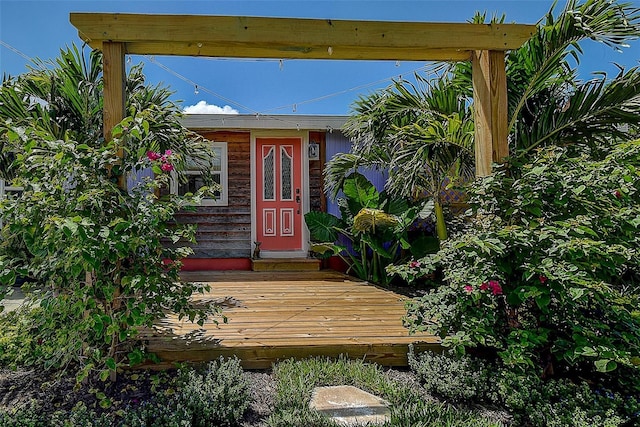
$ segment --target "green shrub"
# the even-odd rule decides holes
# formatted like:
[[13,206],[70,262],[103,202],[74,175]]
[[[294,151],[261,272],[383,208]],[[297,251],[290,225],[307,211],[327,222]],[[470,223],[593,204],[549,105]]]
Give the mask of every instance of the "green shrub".
[[4,410],[0,411],[0,425],[7,427],[39,427],[47,425],[47,417],[33,401],[31,404],[8,410]]
[[[304,215],[313,243],[312,250],[323,257],[338,256],[349,266],[347,272],[365,280],[387,285],[392,277],[385,272],[385,267],[398,261],[403,257],[404,251],[409,251],[416,256],[422,256],[429,249],[437,246],[437,238],[422,236],[410,243],[409,228],[418,219],[424,219],[430,216],[433,210],[433,201],[414,206],[401,197],[393,197],[385,191],[381,192],[362,174],[355,172],[341,180],[340,189],[345,195],[337,201],[340,208],[340,218],[325,212],[312,211]],[[337,244],[340,238],[342,243],[348,240],[351,246],[350,250],[342,244]]]
[[204,372],[200,373],[192,369],[186,374],[182,388],[178,396],[179,401],[189,412],[192,416],[194,427],[203,427],[213,425],[234,425],[240,421],[249,404],[249,385],[243,374],[239,359],[234,357],[226,360],[220,356],[220,359],[210,362]]
[[[195,307],[190,300],[191,295],[207,288],[202,284],[180,283],[180,260],[193,252],[185,243],[194,241],[195,227],[175,223],[175,213],[198,201],[198,197],[156,197],[170,182],[173,171],[183,178],[187,158],[203,164],[211,163],[206,144],[179,123],[177,106],[169,100],[170,92],[163,87],[146,87],[141,67],[133,67],[127,77],[127,117],[113,128],[108,142],[102,137],[101,58],[97,50],[86,56],[73,46],[64,50],[58,60],[40,64],[19,78],[7,78],[0,87],[0,106],[12,106],[0,109],[0,157],[8,161],[0,170],[0,176],[23,188],[20,196],[0,199],[0,296],[16,281],[17,276],[34,278],[41,289],[39,327],[33,338],[50,346],[48,351],[28,355],[45,368],[73,367],[78,369],[78,381],[98,372],[101,379],[114,378],[119,367],[140,364],[147,356],[135,338],[141,326],[149,327],[169,310],[184,318],[201,323],[216,311],[215,307]],[[150,169],[154,171],[153,177],[139,179],[131,189],[125,186],[128,178]],[[42,99],[43,104],[32,105],[30,99]]]
[[69,413],[64,411],[59,411],[54,413],[49,422],[52,427],[111,427],[115,424],[107,414],[96,415],[95,411],[88,409],[84,403],[80,402]]
[[479,360],[466,355],[458,357],[450,357],[430,352],[423,352],[416,356],[412,353],[409,354],[409,365],[420,381],[430,393],[457,401],[471,401],[482,396],[487,392],[489,372]]
[[119,423],[128,427],[191,427],[193,418],[190,411],[179,398],[175,397],[169,398],[157,398],[146,402],[142,402],[138,407],[130,407],[126,409]]
[[640,402],[636,397],[623,395],[604,389],[592,389],[583,379],[576,383],[566,379],[557,379],[543,380],[538,376],[519,372],[496,364],[489,364],[485,361],[466,355],[424,353],[417,355],[410,353],[409,357],[410,365],[428,392],[456,402],[482,403],[504,408],[512,414],[515,425],[548,426],[592,426],[596,427],[615,426],[636,422],[640,413]]
[[31,404],[7,411],[0,411],[0,425],[4,427],[110,427],[114,425],[109,416],[104,414],[98,415],[93,411],[87,408],[85,404],[81,402],[76,405],[71,411],[57,411],[52,414],[46,412],[33,401]]
[[[444,243],[441,252],[420,260],[421,266],[429,266],[431,270],[442,268],[445,283],[423,297],[412,301],[409,307],[407,319],[413,330],[427,330],[442,336],[444,344],[462,352],[474,346],[489,355],[498,353],[504,364],[520,370],[534,370],[537,375],[587,375],[599,381],[613,381],[629,393],[640,393],[640,166],[640,141],[617,144],[604,159],[595,159],[586,147],[558,147],[541,150],[531,163],[509,173],[503,170],[476,182],[469,190],[471,207],[468,228]],[[624,374],[610,373],[625,366]]]

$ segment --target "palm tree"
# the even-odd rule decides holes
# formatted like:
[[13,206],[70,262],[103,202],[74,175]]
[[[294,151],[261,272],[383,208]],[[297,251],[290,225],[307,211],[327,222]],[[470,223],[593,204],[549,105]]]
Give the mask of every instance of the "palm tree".
[[414,199],[428,196],[433,199],[437,234],[440,240],[446,240],[447,234],[442,204],[442,191],[446,186],[473,177],[473,132],[472,111],[464,95],[452,81],[449,74],[432,82],[418,75],[416,84],[404,81],[395,82],[393,86],[383,91],[358,100],[355,106],[356,113],[350,117],[345,126],[344,131],[354,142],[352,152],[347,155],[337,155],[328,163],[325,175],[327,188],[334,194],[341,188],[345,176],[359,167],[373,167],[388,170],[389,178],[386,185],[388,190],[394,194]]
[[[582,53],[580,42],[593,40],[619,50],[625,47],[629,41],[640,37],[640,10],[628,4],[607,0],[589,0],[580,4],[575,0],[569,0],[563,10],[555,17],[555,4],[543,19],[538,22],[538,32],[520,48],[506,53],[509,112],[509,135],[510,153],[519,161],[525,161],[534,148],[552,144],[587,143],[597,148],[605,146],[613,139],[627,138],[640,130],[640,72],[638,68],[622,70],[611,81],[604,75],[586,82],[579,81],[571,59],[578,65]],[[438,238],[447,238],[439,197],[443,184],[470,177],[473,163],[472,83],[470,63],[458,63],[446,68],[433,83],[417,75],[417,84],[401,81],[395,82],[391,87],[358,100],[344,130],[355,141],[350,154],[333,157],[326,170],[327,188],[336,195],[345,176],[358,167],[377,167],[389,170],[388,190],[406,196],[430,195],[436,204]],[[471,22],[486,23],[486,15],[477,14]],[[493,17],[492,22],[500,22],[505,19]]]
[[[28,72],[17,77],[4,76],[0,92],[0,120],[5,123],[10,120],[13,126],[35,126],[55,139],[61,140],[69,139],[93,146],[99,146],[105,143],[102,133],[103,125],[103,111],[102,54],[99,50],[87,52],[73,45],[62,50],[56,59],[45,61],[36,59]],[[203,139],[194,133],[186,130],[179,121],[179,108],[170,98],[172,92],[163,86],[146,86],[141,64],[129,69],[126,85],[126,114],[146,122],[150,129],[144,142],[145,148],[157,151],[171,150],[176,153],[176,171],[184,171],[184,163],[187,156],[205,169],[210,163],[211,152]],[[0,178],[11,178],[10,164],[11,156],[2,147],[3,142],[0,136]],[[125,152],[132,156],[141,156],[136,147],[125,146]],[[127,140],[120,141],[126,145]]]

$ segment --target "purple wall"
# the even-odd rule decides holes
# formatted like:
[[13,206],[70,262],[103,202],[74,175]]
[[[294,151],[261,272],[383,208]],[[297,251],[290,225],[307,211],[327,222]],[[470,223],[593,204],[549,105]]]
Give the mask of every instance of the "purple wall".
[[[350,153],[351,142],[342,132],[335,130],[326,134],[326,161],[328,161],[337,153]],[[359,170],[359,172],[366,176],[376,187],[380,191],[382,191],[386,182],[387,177],[387,173],[383,171],[372,170],[368,169]],[[340,213],[337,204],[329,198],[327,200],[327,212],[339,217]]]

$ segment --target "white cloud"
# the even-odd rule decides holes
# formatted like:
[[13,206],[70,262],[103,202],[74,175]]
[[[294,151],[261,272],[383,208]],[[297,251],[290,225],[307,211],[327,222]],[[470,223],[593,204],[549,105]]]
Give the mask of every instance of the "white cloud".
[[195,105],[188,106],[184,108],[184,113],[189,114],[239,114],[239,112],[230,106],[226,105],[222,107],[215,105],[209,104],[208,105],[206,101],[202,100]]

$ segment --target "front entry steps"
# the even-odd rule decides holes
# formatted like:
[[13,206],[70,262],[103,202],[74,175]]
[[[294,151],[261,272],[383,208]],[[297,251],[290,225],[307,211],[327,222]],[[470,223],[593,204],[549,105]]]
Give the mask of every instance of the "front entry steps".
[[319,271],[321,263],[319,259],[311,258],[262,258],[258,259],[252,259],[251,262],[253,271]]

